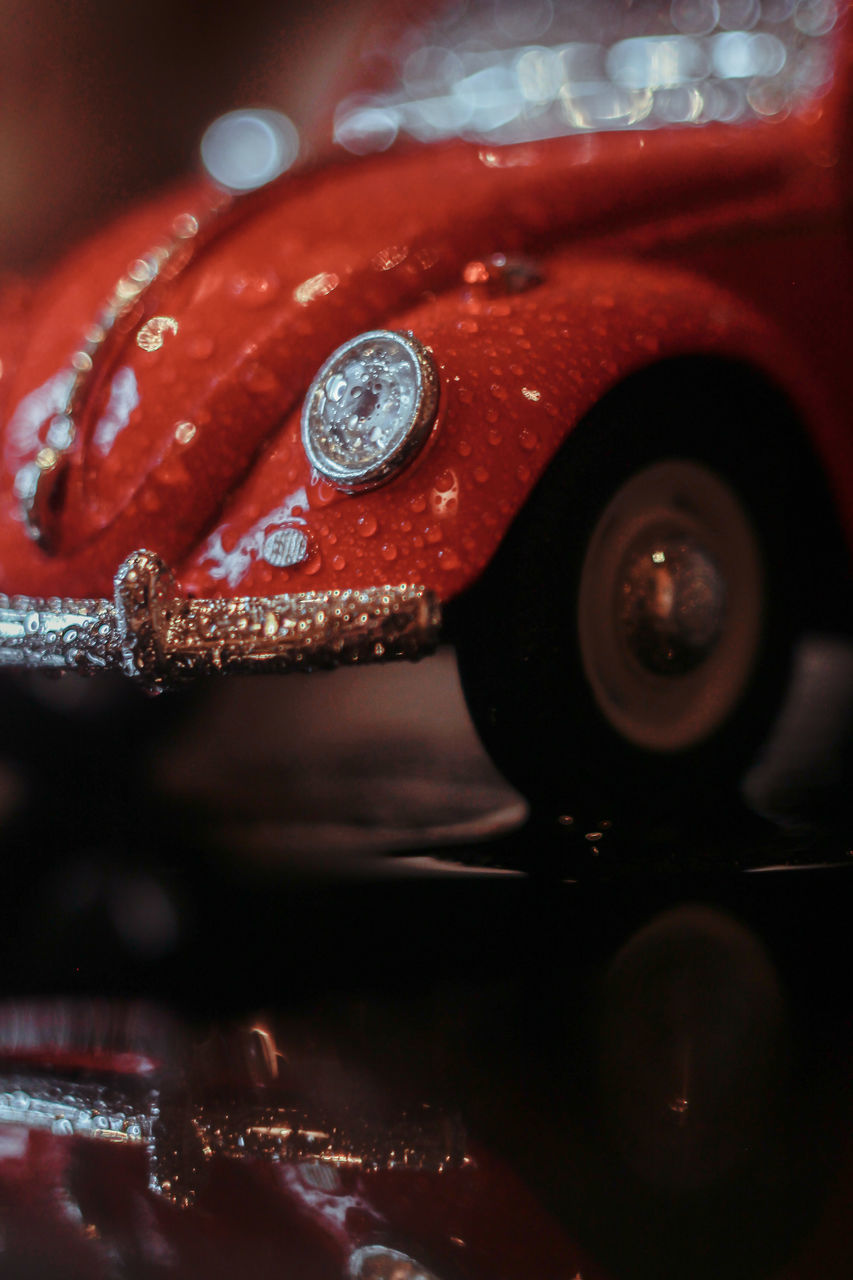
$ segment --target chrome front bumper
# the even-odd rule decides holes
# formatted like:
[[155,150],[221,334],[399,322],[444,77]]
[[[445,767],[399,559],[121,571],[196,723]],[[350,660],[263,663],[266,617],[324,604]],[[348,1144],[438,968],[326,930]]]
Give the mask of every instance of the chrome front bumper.
[[152,691],[178,685],[201,675],[328,668],[340,665],[419,657],[435,649],[439,636],[442,609],[434,594],[419,585],[397,585],[262,597],[196,599],[180,595],[170,570],[156,554],[142,549],[127,558],[116,575],[114,600],[12,597],[0,596],[0,669],[90,673],[107,670],[120,671]]

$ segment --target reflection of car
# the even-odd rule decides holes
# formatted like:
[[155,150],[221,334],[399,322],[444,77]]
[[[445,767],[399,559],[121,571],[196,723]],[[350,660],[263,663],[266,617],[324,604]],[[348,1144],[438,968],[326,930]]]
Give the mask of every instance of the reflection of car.
[[[243,1273],[279,1280],[525,1280],[531,1274],[604,1275],[502,1161],[470,1143],[457,1120],[424,1104],[411,1115],[391,1118],[361,1081],[357,1085],[331,1055],[303,1061],[279,1050],[266,1028],[220,1029],[182,1058],[179,1043],[164,1044],[150,1011],[98,1003],[24,1003],[0,1010],[0,1182],[7,1274],[72,1277],[129,1276],[208,1280]],[[116,1048],[107,1039],[124,1020],[142,1033],[144,1046]]]
[[[208,146],[209,179],[131,214],[74,254],[44,282],[8,292],[0,321],[4,463],[0,501],[0,582],[11,597],[3,611],[0,661],[9,665],[128,669],[152,684],[178,682],[196,671],[302,667],[416,654],[445,632],[455,640],[474,717],[500,764],[528,793],[570,810],[578,787],[604,806],[617,777],[632,779],[633,802],[657,794],[660,765],[669,787],[719,767],[736,774],[754,754],[781,699],[797,636],[840,624],[847,581],[838,522],[849,530],[853,501],[850,346],[845,318],[851,280],[845,17],[825,3],[674,3],[664,23],[656,6],[613,4],[590,7],[579,38],[561,27],[578,9],[540,6],[499,12],[498,30],[474,43],[457,14],[406,44],[399,87],[348,99],[337,114],[337,140],[360,158],[309,165],[239,198],[222,192],[254,181],[224,176]],[[291,138],[262,113],[244,125],[265,135],[275,170]]]

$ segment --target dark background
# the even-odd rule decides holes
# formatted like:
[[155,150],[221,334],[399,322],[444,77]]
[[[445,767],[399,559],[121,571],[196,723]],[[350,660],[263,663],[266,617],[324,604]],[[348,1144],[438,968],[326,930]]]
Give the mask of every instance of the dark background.
[[0,269],[27,269],[61,254],[80,236],[127,202],[185,173],[195,162],[197,144],[206,125],[221,112],[244,105],[272,106],[286,112],[301,126],[308,124],[342,71],[343,51],[366,6],[363,0],[321,0],[311,4],[250,0],[234,5],[203,5],[171,0],[129,0],[121,5],[95,0],[3,0],[0,17]]

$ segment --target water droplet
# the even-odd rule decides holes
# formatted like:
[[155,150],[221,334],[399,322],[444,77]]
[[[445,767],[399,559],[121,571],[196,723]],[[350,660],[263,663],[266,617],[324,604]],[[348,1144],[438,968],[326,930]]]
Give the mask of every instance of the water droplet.
[[340,572],[346,568],[346,558],[342,555],[338,554],[333,557],[331,564],[334,570]]
[[255,308],[265,305],[273,300],[278,294],[280,286],[277,276],[273,272],[255,273],[240,273],[232,277],[229,283],[229,291],[236,301],[247,308]]
[[193,237],[198,233],[199,225],[197,220],[191,213],[182,213],[176,217],[172,225],[172,229],[175,236],[181,239],[189,239]]
[[472,445],[467,441],[463,440],[458,443],[457,448],[457,452],[462,458],[469,457],[472,451]]
[[303,566],[303,571],[306,575],[313,576],[319,571],[322,566],[322,556],[318,551],[310,561]]
[[522,464],[518,466],[516,474],[518,479],[521,483],[525,484],[529,481],[531,473],[530,468],[526,465]]
[[321,480],[316,485],[313,492],[314,504],[317,506],[324,506],[334,501],[338,495],[338,491],[333,486],[326,482]]
[[371,266],[378,271],[385,271],[390,270],[404,262],[409,252],[408,246],[390,245],[379,251],[371,260]]
[[458,555],[453,548],[444,548],[439,552],[438,559],[441,569],[447,571],[451,571],[461,568],[461,563]]
[[378,526],[376,518],[371,512],[358,518],[357,524],[358,530],[361,536],[366,538],[371,537],[376,533]]
[[539,438],[537,433],[527,428],[523,428],[519,435],[519,443],[522,449],[528,452],[534,451],[539,446]]
[[488,282],[490,277],[489,269],[486,263],[481,260],[475,260],[467,264],[463,271],[463,279],[466,284],[484,284]]
[[425,494],[419,494],[412,497],[409,504],[411,509],[414,513],[422,513],[426,508],[427,502]]
[[420,266],[423,270],[430,270],[439,261],[440,253],[437,248],[430,246],[424,246],[416,251],[415,256]]
[[442,531],[440,525],[433,525],[426,528],[424,532],[427,543],[432,544],[436,544],[442,540]]
[[481,466],[474,467],[473,476],[474,480],[479,484],[485,484],[489,478],[489,472],[485,467]]
[[496,447],[502,443],[502,433],[498,430],[493,428],[488,431],[487,438],[489,445]]
[[277,394],[280,390],[280,385],[276,376],[267,366],[259,363],[253,363],[242,371],[241,380],[251,393],[261,395],[270,395]]
[[459,400],[466,405],[470,405],[473,401],[473,394],[469,388],[460,386],[457,392]]
[[499,383],[495,383],[490,386],[490,392],[493,397],[501,401],[505,401],[507,398],[507,391],[506,387]]
[[197,432],[197,428],[195,424],[189,421],[180,421],[175,425],[174,432],[174,439],[178,445],[183,446],[189,445],[195,437]]
[[166,334],[178,334],[178,321],[173,316],[154,316],[141,327],[136,336],[136,343],[143,351],[152,352],[159,350],[163,345]]
[[386,561],[390,562],[396,559],[398,554],[397,548],[394,543],[387,543],[382,545],[381,552],[382,556]]
[[477,321],[469,317],[465,317],[458,320],[456,326],[459,331],[470,334],[474,334],[478,332],[479,326]]
[[336,273],[322,272],[303,282],[293,290],[293,299],[303,306],[307,306],[312,302],[333,292],[338,286],[341,280]]
[[456,514],[458,509],[459,481],[456,473],[451,469],[447,469],[437,476],[434,487],[430,496],[430,505],[434,514],[440,516],[452,516]]

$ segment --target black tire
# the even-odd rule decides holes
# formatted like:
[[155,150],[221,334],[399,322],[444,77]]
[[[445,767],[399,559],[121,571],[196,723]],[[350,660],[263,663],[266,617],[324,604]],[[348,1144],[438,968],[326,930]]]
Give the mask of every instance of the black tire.
[[[510,530],[497,556],[477,584],[459,601],[453,621],[463,687],[479,734],[501,771],[546,815],[579,815],[583,824],[666,815],[679,803],[700,804],[734,794],[765,739],[785,694],[795,641],[804,628],[824,625],[818,609],[830,609],[841,580],[835,531],[820,473],[788,401],[748,369],[712,361],[686,358],[636,375],[605,397],[569,437]],[[613,521],[601,519],[619,494],[643,494],[643,477],[674,475],[709,479],[709,492],[730,496],[710,522],[729,526],[728,499],[740,513],[756,558],[754,627],[739,680],[727,671],[737,655],[723,648],[739,613],[752,609],[749,573],[740,584],[736,608],[727,600],[721,632],[708,645],[679,656],[675,672],[653,671],[633,717],[621,724],[616,698],[605,692],[596,671],[596,630],[590,638],[581,603],[591,545]],[[722,652],[717,668],[721,685],[691,730],[650,733],[644,729],[642,699],[648,694],[651,716],[660,690],[675,704],[690,680],[697,688]],[[620,639],[626,668],[643,653],[643,680],[657,660],[634,631]],[[743,545],[727,550],[722,539],[719,554],[733,566],[753,553]]]

